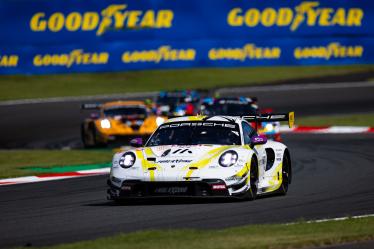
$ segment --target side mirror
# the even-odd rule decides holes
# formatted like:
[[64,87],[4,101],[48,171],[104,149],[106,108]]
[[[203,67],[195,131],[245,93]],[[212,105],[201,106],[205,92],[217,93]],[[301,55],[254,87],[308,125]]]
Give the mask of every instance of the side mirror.
[[267,137],[263,135],[256,135],[252,137],[251,140],[251,146],[259,145],[264,144],[267,142]]
[[143,144],[143,139],[141,138],[135,138],[130,141],[130,146],[137,147],[141,147]]

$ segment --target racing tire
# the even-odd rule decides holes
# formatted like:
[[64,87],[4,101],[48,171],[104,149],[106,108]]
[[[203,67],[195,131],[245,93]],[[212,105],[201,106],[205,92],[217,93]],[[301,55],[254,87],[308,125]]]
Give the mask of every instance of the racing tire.
[[87,130],[84,129],[84,125],[82,123],[81,131],[82,141],[85,148],[93,148],[98,147],[98,144],[96,140],[96,131],[94,127],[90,124]]
[[251,160],[250,171],[250,176],[249,174],[250,180],[250,187],[247,191],[243,196],[242,199],[245,200],[251,201],[256,199],[257,195],[258,187],[258,163],[256,158],[254,157],[253,156]]
[[280,195],[286,195],[288,191],[288,189],[291,179],[291,165],[289,156],[286,153],[283,158],[282,167],[282,183],[278,191]]

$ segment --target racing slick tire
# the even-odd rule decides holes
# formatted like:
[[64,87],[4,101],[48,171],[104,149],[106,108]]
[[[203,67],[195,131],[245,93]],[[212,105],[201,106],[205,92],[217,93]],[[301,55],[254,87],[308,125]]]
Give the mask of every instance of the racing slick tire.
[[83,144],[85,148],[93,148],[101,146],[103,146],[97,142],[96,135],[96,129],[93,124],[89,124],[87,130],[84,128],[84,124],[82,124],[81,129],[81,135]]
[[278,193],[281,195],[286,195],[288,191],[289,184],[291,183],[291,175],[292,177],[291,164],[290,158],[288,154],[289,153],[285,153],[283,158],[282,167],[282,183],[279,189]]
[[254,157],[253,156],[251,160],[250,171],[250,187],[247,191],[242,197],[243,200],[247,200],[250,201],[255,200],[257,196],[258,186],[258,162],[256,158]]

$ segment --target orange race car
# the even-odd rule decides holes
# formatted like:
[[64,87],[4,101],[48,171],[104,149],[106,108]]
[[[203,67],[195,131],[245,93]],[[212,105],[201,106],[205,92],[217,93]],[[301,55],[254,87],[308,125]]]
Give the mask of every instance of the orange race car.
[[89,147],[105,146],[111,143],[128,143],[133,137],[139,137],[148,138],[166,119],[166,117],[154,115],[152,112],[149,105],[142,101],[115,101],[102,104],[83,104],[81,109],[97,109],[100,113],[92,113],[90,118],[85,119],[81,126],[81,135],[84,146]]

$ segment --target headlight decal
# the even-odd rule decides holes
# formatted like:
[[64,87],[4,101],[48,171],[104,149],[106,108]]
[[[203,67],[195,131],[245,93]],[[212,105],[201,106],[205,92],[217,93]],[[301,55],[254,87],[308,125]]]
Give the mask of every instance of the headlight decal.
[[224,152],[220,157],[218,161],[220,165],[220,166],[225,167],[230,167],[235,164],[238,160],[238,155],[236,151],[232,150],[227,150],[229,151]]
[[136,158],[135,154],[132,152],[126,152],[120,157],[119,161],[119,165],[123,168],[129,168],[133,166],[135,164]]

